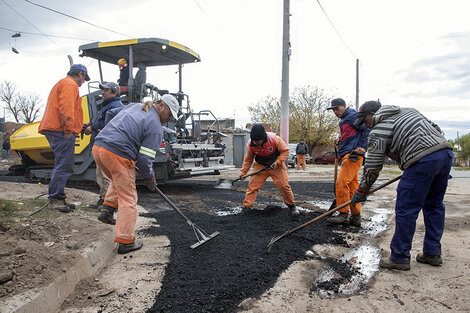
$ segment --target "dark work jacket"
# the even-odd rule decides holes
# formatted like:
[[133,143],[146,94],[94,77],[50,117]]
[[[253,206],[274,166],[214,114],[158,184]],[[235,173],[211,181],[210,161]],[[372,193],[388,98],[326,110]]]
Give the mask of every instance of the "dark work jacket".
[[110,110],[115,108],[122,107],[123,105],[119,96],[115,96],[115,97],[108,99],[104,101],[103,102],[101,110],[98,112],[97,116],[91,126],[93,132],[97,133],[98,132],[102,129],[103,129],[106,124],[105,123],[106,113]]
[[10,147],[10,142],[9,140],[5,140],[3,143],[3,149],[6,150],[10,150],[11,146]]
[[344,113],[339,123],[340,128],[341,140],[338,151],[339,156],[343,157],[347,154],[360,147],[367,150],[367,140],[370,130],[366,128],[365,124],[355,127],[354,124],[357,118],[357,112],[351,108],[347,108]]
[[120,77],[118,81],[119,85],[122,86],[126,86],[128,85],[129,73],[129,67],[128,65],[124,67],[123,67],[120,72]]
[[296,154],[300,155],[304,155],[308,153],[308,147],[306,143],[298,143],[296,147]]

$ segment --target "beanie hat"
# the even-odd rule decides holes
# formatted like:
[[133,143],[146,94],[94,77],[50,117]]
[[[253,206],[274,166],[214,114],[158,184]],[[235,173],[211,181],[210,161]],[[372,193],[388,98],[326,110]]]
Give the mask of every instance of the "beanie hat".
[[260,140],[268,138],[267,137],[267,135],[265,129],[263,125],[254,125],[251,130],[250,133],[250,137],[252,141],[256,141]]

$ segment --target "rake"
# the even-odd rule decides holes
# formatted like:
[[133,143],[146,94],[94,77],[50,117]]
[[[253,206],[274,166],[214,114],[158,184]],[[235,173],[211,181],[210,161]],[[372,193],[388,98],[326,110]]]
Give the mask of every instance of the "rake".
[[[328,211],[313,219],[293,229],[292,229],[277,237],[273,237],[267,247],[267,248],[268,253],[271,249],[273,244],[278,241],[290,235],[295,232],[304,228],[322,219],[327,216],[328,216],[341,209],[351,204],[351,200],[333,209]],[[369,195],[391,184],[400,179],[402,175],[400,175],[375,188],[370,191],[369,190],[368,196]]]
[[192,248],[190,249],[195,249],[205,243],[212,239],[218,235],[219,235],[219,232],[217,231],[209,235],[199,227],[188,219],[170,200],[169,198],[164,195],[158,187],[156,187],[156,192],[177,212],[186,222],[193,230],[195,234],[196,238],[198,242],[190,246]]

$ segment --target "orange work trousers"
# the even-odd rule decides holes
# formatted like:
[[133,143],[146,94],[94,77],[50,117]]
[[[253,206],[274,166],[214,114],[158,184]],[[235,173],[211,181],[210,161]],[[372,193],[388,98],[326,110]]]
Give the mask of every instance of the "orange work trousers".
[[128,244],[135,241],[135,226],[138,214],[137,207],[137,194],[135,182],[135,162],[117,155],[102,147],[94,145],[92,151],[93,156],[97,165],[110,180],[109,186],[104,199],[104,204],[112,207],[118,209],[115,228],[115,242],[119,243]]
[[[243,206],[251,209],[256,199],[257,192],[262,186],[268,177],[271,177],[275,185],[280,192],[282,196],[284,201],[288,206],[295,204],[294,196],[288,181],[287,169],[284,163],[283,163],[272,170],[266,170],[255,175],[251,176],[246,192],[245,198],[243,202]],[[260,170],[266,166],[256,162],[254,166],[253,171]]]
[[[351,200],[355,190],[359,187],[358,178],[358,173],[362,165],[363,160],[363,156],[358,156],[359,160],[355,162],[349,160],[348,158],[349,154],[346,154],[342,159],[342,164],[338,176],[336,186],[336,195],[337,207]],[[351,215],[361,215],[361,205],[362,204],[358,203],[354,206],[351,205],[341,209],[339,211],[343,213],[347,213],[351,210]]]
[[302,164],[302,166],[305,171],[306,166],[305,163],[306,155],[301,155],[297,154],[296,157],[297,155],[297,169],[301,168],[300,167],[301,162]]

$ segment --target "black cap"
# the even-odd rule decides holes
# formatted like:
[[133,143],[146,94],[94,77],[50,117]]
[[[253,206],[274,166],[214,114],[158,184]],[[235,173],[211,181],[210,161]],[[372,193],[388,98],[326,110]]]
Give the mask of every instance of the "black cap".
[[341,98],[336,98],[331,101],[331,106],[326,109],[329,110],[335,108],[339,106],[346,106],[346,102]]
[[359,108],[359,112],[357,114],[357,119],[354,124],[354,126],[358,126],[362,124],[364,121],[365,117],[369,114],[373,112],[377,112],[380,108],[381,107],[381,103],[377,101],[367,101]]
[[250,133],[250,137],[252,141],[256,141],[261,140],[267,138],[267,135],[265,129],[263,125],[254,125],[251,130]]

